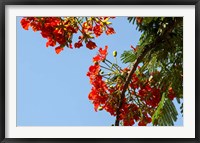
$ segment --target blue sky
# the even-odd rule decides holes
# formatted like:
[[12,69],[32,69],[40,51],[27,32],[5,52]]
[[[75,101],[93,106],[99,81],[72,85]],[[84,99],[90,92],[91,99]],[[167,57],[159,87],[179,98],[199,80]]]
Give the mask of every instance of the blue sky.
[[[88,68],[92,63],[92,58],[97,52],[98,48],[94,50],[90,50],[84,47],[77,49],[71,49],[65,48],[58,56],[52,47],[46,48],[46,39],[42,38],[39,32],[33,32],[31,29],[27,31],[23,29],[20,24],[21,17],[17,17],[17,126],[109,126],[114,123],[115,117],[104,111],[95,112],[92,104],[88,99],[88,94],[91,88],[88,77],[86,75]],[[140,32],[137,32],[136,27],[129,23],[126,17],[118,17],[113,20],[113,26],[117,34],[107,36],[103,35],[97,38],[95,41],[98,47],[102,47],[108,44],[109,50],[108,59],[113,60],[112,52],[117,49],[118,55],[118,63],[119,61],[119,57],[123,52],[125,50],[129,50],[131,45],[136,46],[140,36]],[[183,120],[180,115],[175,125],[183,125]]]

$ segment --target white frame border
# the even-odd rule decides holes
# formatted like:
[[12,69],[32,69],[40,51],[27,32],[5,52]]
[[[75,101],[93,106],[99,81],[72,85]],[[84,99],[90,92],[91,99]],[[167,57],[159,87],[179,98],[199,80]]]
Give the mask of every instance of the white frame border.
[[[5,21],[6,29],[5,34],[6,42],[5,40],[6,60],[5,64],[6,82],[5,98],[6,112],[5,119],[6,123],[5,130],[5,137],[8,138],[195,138],[195,6],[172,6],[174,5],[166,6],[134,6],[132,5],[116,6],[107,5],[102,7],[97,5],[83,6],[78,5],[76,6],[60,6],[62,5],[56,6],[38,5],[33,6],[17,5],[5,5]],[[126,16],[184,16],[184,88],[184,127],[77,127],[17,127],[16,124],[16,63],[16,16],[63,16],[63,12],[71,16],[92,16],[103,16]]]

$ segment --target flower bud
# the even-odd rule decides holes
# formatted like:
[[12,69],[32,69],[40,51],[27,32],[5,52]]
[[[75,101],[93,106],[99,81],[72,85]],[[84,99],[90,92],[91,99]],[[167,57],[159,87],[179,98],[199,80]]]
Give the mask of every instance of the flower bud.
[[104,71],[101,71],[100,73],[101,75],[104,74]]
[[93,63],[96,65],[100,64],[96,61]]
[[116,57],[117,55],[117,51],[113,51],[113,56]]
[[100,111],[104,110],[102,109],[104,108],[100,106],[98,109]]
[[111,85],[108,87],[113,88],[113,86]]
[[149,78],[149,82],[152,80],[153,76],[151,75]]

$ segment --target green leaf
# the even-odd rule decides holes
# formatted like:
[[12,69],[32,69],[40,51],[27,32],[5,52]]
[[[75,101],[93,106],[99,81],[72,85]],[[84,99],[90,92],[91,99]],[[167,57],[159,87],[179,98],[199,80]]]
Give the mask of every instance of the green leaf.
[[[160,102],[153,116],[152,117],[152,121],[153,125],[166,126],[174,126],[174,123],[177,119],[178,114],[176,109],[175,106],[172,101],[165,97],[165,93],[164,93]],[[155,122],[156,121],[159,123],[155,124]]]
[[159,103],[157,108],[152,117],[152,122],[154,126],[157,121],[158,121],[159,126],[160,125],[160,121],[158,120],[160,115],[161,115],[165,100],[166,96],[165,98],[166,93],[163,93],[162,96],[161,101]]
[[126,64],[127,63],[134,62],[136,58],[136,56],[133,52],[132,50],[128,51],[124,51],[124,52],[121,56],[121,61]]
[[148,24],[155,18],[151,17],[145,17],[143,20],[144,25],[145,24]]

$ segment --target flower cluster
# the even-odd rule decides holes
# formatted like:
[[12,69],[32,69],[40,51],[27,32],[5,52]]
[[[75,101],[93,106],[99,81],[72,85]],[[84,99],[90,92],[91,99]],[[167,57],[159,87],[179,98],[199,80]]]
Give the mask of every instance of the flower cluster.
[[[87,75],[90,79],[90,82],[92,86],[93,84],[91,91],[88,96],[89,100],[93,101],[95,111],[97,111],[97,109],[103,105],[105,105],[105,104],[108,99],[108,88],[105,82],[100,74],[100,66],[98,62],[94,63],[96,64],[90,66]],[[100,53],[99,57],[105,57],[107,53],[107,52],[103,53]],[[106,51],[106,48],[105,49]]]
[[136,122],[139,121],[140,117],[139,107],[135,104],[133,103],[127,103],[126,101],[122,104],[122,108],[120,110],[120,119],[118,119],[123,121],[123,125],[126,126],[131,126],[135,124],[135,120]]
[[[108,35],[116,33],[115,32],[113,28],[109,26],[112,23],[108,20],[115,17],[91,17],[87,19],[87,17],[85,22],[83,22],[83,17],[25,17],[21,20],[21,24],[24,29],[28,30],[30,26],[34,31],[41,31],[41,33],[42,37],[47,39],[46,46],[46,47],[50,46],[55,47],[53,46],[60,45],[55,48],[56,53],[59,54],[64,48],[66,46],[69,48],[73,48],[73,45],[75,48],[79,48],[83,46],[83,42],[85,42],[87,48],[89,49],[93,49],[97,47],[96,43],[91,40],[94,39],[94,34],[97,38],[98,37],[104,32]],[[78,32],[82,34],[78,37],[78,41],[74,43],[74,46],[72,43],[72,39],[74,34]]]
[[[92,86],[91,90],[88,96],[89,100],[94,104],[95,111],[104,110],[110,113],[111,115],[116,116],[119,114],[119,120],[122,125],[127,126],[132,126],[137,122],[139,126],[146,126],[147,124],[152,122],[151,118],[155,111],[158,105],[161,100],[162,92],[167,92],[159,87],[158,87],[155,80],[160,75],[159,71],[152,73],[148,76],[143,74],[139,72],[140,68],[139,65],[137,71],[132,76],[127,91],[125,92],[125,96],[122,100],[122,91],[128,75],[129,75],[130,69],[128,68],[121,69],[117,64],[113,63],[106,59],[108,53],[107,51],[109,46],[105,46],[105,48],[99,48],[97,55],[93,57],[93,62],[94,64],[90,66],[87,75],[90,79],[90,83]],[[174,90],[170,87],[168,91],[168,99],[173,100],[175,96]],[[117,53],[115,50],[112,55],[116,58]]]
[[104,46],[106,47],[103,49],[101,48],[100,47],[99,52],[93,59],[94,64],[89,67],[89,71],[87,73],[88,78],[89,76],[90,82],[90,83],[92,86],[91,90],[88,96],[89,100],[90,100],[93,102],[95,111],[97,111],[100,107],[100,109],[104,109],[114,116],[116,115],[117,108],[116,104],[117,106],[119,103],[119,93],[115,92],[120,90],[118,85],[114,86],[109,86],[107,83],[107,81],[105,81],[102,74],[100,73],[102,72],[100,68],[101,68],[100,63],[105,61],[104,60],[106,59],[108,46]]
[[[115,73],[104,74],[103,70],[101,69],[104,67],[99,64],[104,63],[106,64],[107,59],[106,58],[107,54],[108,46],[105,46],[105,48],[100,48],[97,55],[93,57],[93,60],[94,64],[89,67],[89,71],[87,73],[88,78],[89,76],[90,82],[92,86],[91,90],[88,96],[89,100],[94,104],[94,108],[96,112],[99,108],[99,110],[103,110],[103,109],[110,113],[111,115],[116,116],[118,108],[120,102],[123,102],[122,106],[120,110],[120,121],[122,121],[124,126],[129,126],[134,125],[135,121],[139,121],[140,117],[139,107],[136,104],[127,102],[127,98],[121,99],[121,92],[123,88],[123,84],[129,70],[128,68],[122,69],[121,69],[115,65],[116,74],[113,68],[109,69]],[[106,79],[106,76],[110,76],[110,79]],[[111,64],[112,63],[108,61],[108,63],[110,63]]]
[[157,107],[157,106],[161,99],[161,94],[159,89],[155,87],[152,87],[148,84],[142,87],[141,88],[139,91],[138,95],[142,101],[143,101],[148,105],[153,107]]

